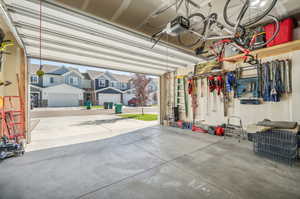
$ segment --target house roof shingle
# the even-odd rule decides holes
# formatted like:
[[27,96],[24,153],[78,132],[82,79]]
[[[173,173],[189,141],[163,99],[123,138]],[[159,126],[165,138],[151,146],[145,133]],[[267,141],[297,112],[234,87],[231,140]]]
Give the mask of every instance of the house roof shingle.
[[[118,74],[109,72],[104,72],[91,70],[87,70],[87,72],[85,73],[81,73],[86,79],[95,79],[100,76],[103,75],[105,75],[113,79],[114,80],[124,83],[128,83],[132,78],[131,76],[127,75]],[[47,65],[43,65],[43,69],[42,70],[47,74],[62,75],[70,71],[75,71],[80,73],[80,72],[78,69],[70,67],[61,66]],[[30,74],[36,74],[36,71],[39,70],[39,65],[35,64],[31,64],[30,67]]]
[[89,75],[91,79],[95,79],[100,76],[103,75],[105,75],[114,80],[117,81],[124,83],[128,83],[132,78],[132,77],[128,75],[124,75],[108,72],[107,71],[105,72],[89,70],[87,72]]
[[[43,66],[42,70],[46,73],[44,74],[62,75],[68,72],[73,71],[81,73],[80,72],[78,69],[71,67],[60,66],[48,65],[43,65]],[[30,64],[30,74],[36,74],[36,71],[39,70],[40,66],[36,64],[32,64],[31,66]]]
[[49,72],[48,73],[48,74],[61,75],[65,74],[65,73],[69,72],[68,68],[64,67],[60,67],[62,68],[59,68],[56,70]]
[[[43,66],[42,70],[46,73],[50,73],[62,67],[51,65],[43,65]],[[35,64],[31,64],[29,68],[29,71],[31,75],[36,74],[37,70],[38,71],[40,67],[40,65]]]
[[111,76],[117,80],[118,81],[123,83],[127,83],[133,78],[131,76],[118,74],[111,73]]
[[104,72],[89,70],[88,69],[87,73],[90,77],[91,79],[95,79],[100,76],[104,74]]

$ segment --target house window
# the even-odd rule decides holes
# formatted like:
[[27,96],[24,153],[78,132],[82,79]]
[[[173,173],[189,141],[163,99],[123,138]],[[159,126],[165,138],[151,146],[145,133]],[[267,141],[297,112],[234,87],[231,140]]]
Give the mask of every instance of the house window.
[[31,78],[31,83],[36,83],[34,84],[38,83],[38,76],[36,75],[32,75]]
[[116,83],[115,82],[111,82],[111,87],[115,87],[116,85]]
[[122,89],[126,89],[127,88],[127,84],[126,83],[122,83]]
[[71,76],[69,80],[70,80],[70,84],[73,85],[78,85],[78,78],[77,77],[73,77]]
[[149,84],[148,89],[150,92],[154,90],[152,86],[150,85]]
[[51,76],[49,80],[50,84],[53,84],[54,82],[54,78],[52,77]]
[[105,79],[99,79],[98,84],[99,87],[105,87]]

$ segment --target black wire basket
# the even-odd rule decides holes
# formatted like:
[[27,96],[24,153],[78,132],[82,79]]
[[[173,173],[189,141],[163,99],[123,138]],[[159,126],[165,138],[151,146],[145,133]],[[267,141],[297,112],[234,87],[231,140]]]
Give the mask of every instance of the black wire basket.
[[299,137],[296,133],[292,132],[274,129],[273,130],[269,130],[265,132],[259,132],[255,134],[253,141],[253,146],[254,152],[258,155],[280,162],[285,163],[292,166],[297,160],[299,156],[298,152],[299,142]]

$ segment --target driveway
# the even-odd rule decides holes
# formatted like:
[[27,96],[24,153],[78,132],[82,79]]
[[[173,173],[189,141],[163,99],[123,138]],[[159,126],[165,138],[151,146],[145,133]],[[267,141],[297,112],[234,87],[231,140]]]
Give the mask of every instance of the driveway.
[[31,151],[44,149],[87,142],[105,139],[139,129],[153,126],[158,124],[158,121],[143,121],[132,119],[122,118],[114,114],[100,114],[96,115],[69,116],[51,117],[43,117],[36,119],[32,119],[32,125],[35,126],[31,133],[31,143],[27,146],[26,151]]
[[[31,111],[31,118],[57,117],[74,116],[80,116],[93,115],[106,114],[104,115],[110,114],[110,115],[114,114],[114,110],[112,109],[98,109],[86,110],[85,108],[81,107],[66,107],[52,108],[46,107],[48,108],[36,108]],[[142,107],[128,107],[124,106],[123,109],[123,113],[141,113],[142,111]],[[157,106],[153,107],[143,107],[145,113],[157,113],[159,112],[159,108],[160,107]]]

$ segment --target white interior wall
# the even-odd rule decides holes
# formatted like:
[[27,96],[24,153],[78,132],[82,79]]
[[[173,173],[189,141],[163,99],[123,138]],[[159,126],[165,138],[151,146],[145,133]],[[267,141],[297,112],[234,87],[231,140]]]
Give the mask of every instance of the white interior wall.
[[[265,58],[263,61],[268,61],[278,59],[283,59],[290,58],[292,61],[292,81],[293,91],[291,95],[286,96],[282,97],[280,102],[264,102],[260,105],[241,105],[239,100],[231,98],[232,102],[230,102],[228,110],[228,116],[237,116],[241,117],[244,125],[252,124],[267,118],[271,120],[296,121],[300,121],[300,79],[298,76],[300,73],[300,51],[296,51],[278,56]],[[224,123],[227,121],[227,117],[224,117],[224,107],[223,103],[222,98],[216,95],[211,94],[207,97],[207,82],[204,78],[204,90],[203,97],[200,96],[200,79],[197,81],[198,85],[198,95],[197,99],[198,107],[196,111],[196,121],[201,121],[208,124],[215,125]],[[191,96],[188,95],[189,114],[186,118],[184,113],[180,114],[180,118],[185,121],[192,121]],[[189,67],[189,68],[185,70],[181,69],[177,70],[177,75],[187,75],[188,73],[193,71],[193,67]],[[241,64],[235,65],[228,63],[224,64],[224,69],[228,69],[239,66]],[[168,91],[164,90],[163,93],[167,93]],[[207,98],[210,101],[207,105]],[[164,89],[169,89],[171,87],[167,87]],[[170,101],[170,99],[165,101]]]

